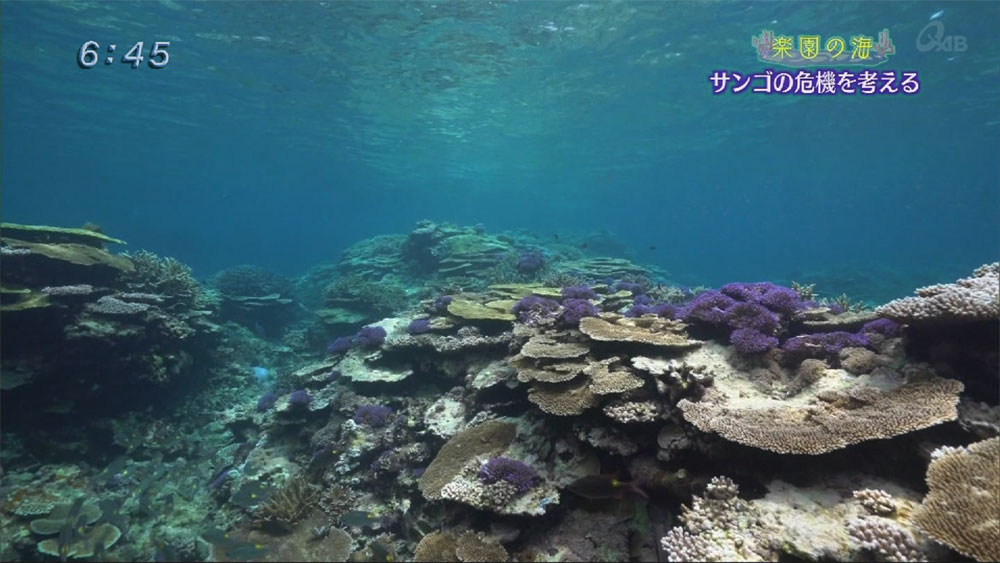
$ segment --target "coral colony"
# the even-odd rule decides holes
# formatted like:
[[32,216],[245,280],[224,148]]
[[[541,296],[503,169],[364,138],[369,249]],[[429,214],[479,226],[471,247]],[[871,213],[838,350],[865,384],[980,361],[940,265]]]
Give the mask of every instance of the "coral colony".
[[588,255],[554,238],[424,221],[410,233],[358,241],[335,264],[323,265],[292,281],[253,265],[227,269],[202,284],[182,263],[147,252],[116,253],[119,240],[91,230],[3,225],[3,471],[0,483],[0,552],[5,560],[574,561],[891,561],[1000,559],[1000,456],[998,263],[986,264],[960,279],[903,291],[878,303],[850,299],[837,284],[748,281],[688,289],[653,267],[619,257]]

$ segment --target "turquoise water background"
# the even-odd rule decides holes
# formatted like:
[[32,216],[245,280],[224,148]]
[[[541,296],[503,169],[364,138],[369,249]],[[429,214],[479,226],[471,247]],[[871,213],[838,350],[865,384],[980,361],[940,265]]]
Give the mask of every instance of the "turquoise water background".
[[[177,257],[205,277],[226,266],[250,262],[290,275],[338,258],[341,249],[367,236],[409,231],[419,218],[483,225],[490,231],[522,228],[567,239],[603,231],[623,242],[633,260],[660,265],[682,284],[801,279],[816,273],[899,278],[899,296],[926,282],[954,280],[1000,254],[1000,43],[995,39],[1000,7],[998,2],[870,2],[858,3],[696,2],[31,2],[2,2],[2,209],[4,221],[76,226],[91,220],[137,248]],[[711,95],[711,71],[760,72],[750,38],[767,28],[783,34],[874,35],[888,27],[897,50],[883,68],[919,71],[923,90],[916,96],[835,97]],[[134,42],[170,41],[170,63],[161,71],[119,63],[79,69],[76,54],[86,40],[118,44],[117,57]],[[967,51],[920,51],[915,46],[920,30],[937,11],[946,33],[966,37]]]

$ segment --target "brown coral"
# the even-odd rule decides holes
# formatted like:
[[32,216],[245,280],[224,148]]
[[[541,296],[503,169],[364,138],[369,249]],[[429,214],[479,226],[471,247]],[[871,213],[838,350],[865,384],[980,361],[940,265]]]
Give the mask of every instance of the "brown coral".
[[414,554],[414,561],[421,562],[458,562],[459,560],[455,553],[456,549],[456,539],[454,535],[449,532],[434,531],[423,537],[416,547]]
[[[964,387],[960,382],[926,374],[904,379],[891,372],[852,378],[840,371],[841,377],[827,389],[811,396],[806,393],[783,401],[764,396],[755,390],[750,382],[728,381],[707,390],[701,401],[682,400],[678,404],[687,420],[703,431],[717,433],[729,440],[778,453],[821,454],[867,440],[887,438],[955,419],[958,394]],[[831,390],[836,383],[842,384],[841,390]],[[838,379],[835,375],[824,379]]]
[[1000,561],[1000,437],[975,443],[965,448],[951,448],[938,450],[928,469],[927,480],[930,490],[920,507],[913,514],[913,522],[934,539],[977,561]]
[[595,394],[600,395],[619,394],[640,388],[644,385],[644,380],[626,370],[619,369],[611,372],[610,366],[620,361],[620,357],[614,357],[598,361],[590,364],[583,372],[591,377],[590,390]]
[[282,489],[272,494],[264,504],[259,508],[261,518],[266,522],[274,523],[284,527],[288,527],[304,518],[313,507],[318,496],[318,491],[311,485],[301,478],[296,478],[291,481]]
[[569,382],[553,384],[545,384],[537,383],[529,390],[528,399],[546,413],[561,416],[579,415],[588,409],[597,405],[598,397],[591,389],[588,381],[585,379],[578,382]]
[[583,344],[572,342],[564,342],[552,336],[546,335],[536,335],[523,345],[520,354],[526,357],[536,359],[565,359],[581,357],[585,355],[589,352],[589,348]]
[[517,370],[517,379],[522,382],[538,381],[550,383],[557,383],[571,380],[578,376],[589,364],[583,361],[567,361],[551,363],[541,363],[519,354],[509,359],[508,364]]
[[651,318],[632,319],[623,317],[612,320],[596,317],[586,317],[580,320],[580,330],[594,340],[614,342],[633,342],[668,348],[683,349],[697,346],[700,342],[688,339],[684,329],[685,325],[676,321]]
[[432,500],[441,499],[441,489],[461,473],[465,465],[471,460],[479,456],[495,455],[505,449],[513,440],[516,434],[516,425],[502,420],[491,420],[462,431],[451,438],[440,450],[419,481],[419,487],[425,498]]
[[507,551],[495,538],[491,538],[469,531],[458,538],[455,549],[455,554],[460,561],[465,562],[506,562],[510,556]]

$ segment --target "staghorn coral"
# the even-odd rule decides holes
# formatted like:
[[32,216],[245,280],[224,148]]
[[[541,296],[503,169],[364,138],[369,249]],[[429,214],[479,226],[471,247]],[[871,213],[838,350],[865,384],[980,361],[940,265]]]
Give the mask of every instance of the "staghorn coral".
[[259,515],[263,521],[277,524],[283,527],[288,527],[304,518],[313,507],[318,497],[318,493],[314,487],[301,478],[295,478],[289,482],[281,489],[271,494],[266,502],[259,507]]
[[936,451],[927,472],[927,481],[930,491],[912,516],[914,523],[932,538],[978,561],[1000,561],[1000,438],[991,438],[963,448],[942,448]]
[[897,299],[877,308],[875,312],[881,316],[902,322],[962,321],[997,320],[1000,316],[1000,263],[995,262],[980,267],[975,270],[972,277],[960,279],[951,284],[938,284],[917,289],[916,296]]
[[134,269],[126,273],[123,279],[131,290],[161,295],[193,306],[202,307],[214,303],[214,298],[207,293],[194,277],[190,267],[171,257],[161,258],[152,252],[141,250],[131,254],[127,253],[123,254],[132,261]]

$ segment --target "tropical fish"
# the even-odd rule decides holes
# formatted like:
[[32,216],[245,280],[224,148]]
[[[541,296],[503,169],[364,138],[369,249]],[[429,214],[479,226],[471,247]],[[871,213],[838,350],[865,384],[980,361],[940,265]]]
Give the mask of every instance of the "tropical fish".
[[231,465],[227,465],[221,470],[220,470],[209,484],[209,488],[217,488],[223,484],[230,476],[231,471],[235,468]]
[[929,20],[934,20],[940,17],[944,14],[944,10],[939,10],[930,16]]
[[79,538],[78,529],[86,525],[86,515],[81,513],[85,498],[81,496],[76,499],[72,504],[68,513],[64,524],[60,529],[57,542],[60,561],[66,561],[70,552],[72,544]]
[[378,541],[374,541],[369,544],[372,555],[372,561],[378,561],[391,562],[395,561],[395,556],[391,553],[386,545]]
[[374,513],[358,510],[345,513],[341,518],[341,524],[345,526],[356,527],[361,528],[370,525],[377,520],[377,516]]
[[639,487],[635,481],[625,482],[618,480],[616,475],[592,475],[579,478],[567,486],[568,491],[588,499],[622,499],[627,492],[632,492],[644,498],[648,498],[647,494]]

